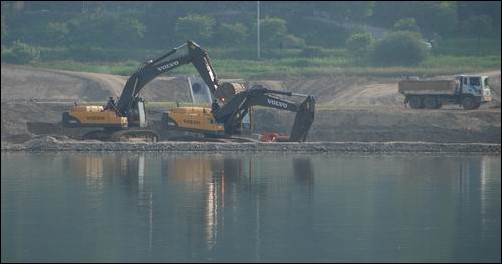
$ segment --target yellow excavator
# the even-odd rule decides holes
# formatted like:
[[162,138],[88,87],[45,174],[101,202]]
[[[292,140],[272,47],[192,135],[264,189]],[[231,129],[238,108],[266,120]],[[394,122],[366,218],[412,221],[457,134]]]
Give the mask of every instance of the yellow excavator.
[[[142,140],[155,142],[159,140],[159,136],[157,132],[147,129],[144,100],[138,94],[146,84],[158,76],[172,69],[185,64],[192,63],[206,84],[214,100],[211,107],[178,107],[163,113],[161,122],[164,129],[201,133],[208,137],[228,137],[243,134],[243,120],[253,106],[262,106],[296,112],[296,116],[290,136],[285,141],[304,142],[314,118],[315,103],[314,96],[282,91],[275,91],[256,85],[247,91],[243,85],[236,83],[224,83],[220,84],[206,51],[192,41],[187,42],[155,60],[146,61],[139,68],[128,80],[117,102],[110,98],[105,106],[74,106],[67,112],[63,113],[63,127],[94,127],[99,129],[87,133],[81,138],[86,139],[92,139],[118,141]],[[188,54],[172,59],[167,59],[184,46],[188,47]],[[285,96],[299,96],[306,97],[302,103],[296,103],[283,98]]]
[[[290,135],[282,141],[301,142],[306,141],[308,132],[314,119],[315,103],[314,97],[310,95],[281,91],[271,90],[261,86],[254,86],[250,89],[233,94],[237,85],[229,83],[225,83],[219,88],[228,87],[225,91],[215,92],[215,94],[225,94],[219,102],[215,99],[211,108],[207,107],[180,107],[164,113],[161,121],[163,129],[177,130],[202,133],[207,137],[229,137],[243,134],[243,120],[253,106],[260,106],[269,107],[281,110],[296,112],[294,123]],[[298,103],[285,99],[284,96],[293,96],[306,97],[301,103]]]
[[[119,141],[140,140],[157,142],[159,138],[158,133],[152,130],[146,129],[147,125],[145,106],[144,100],[138,95],[146,84],[160,75],[180,66],[187,64],[192,63],[208,86],[214,91],[219,84],[214,74],[213,68],[205,50],[191,40],[186,43],[176,48],[155,60],[150,60],[140,65],[137,71],[131,75],[127,81],[117,102],[111,96],[105,106],[73,106],[68,112],[64,112],[62,116],[62,124],[66,127],[75,127],[80,128],[85,127],[98,128],[83,135],[81,139],[95,139],[107,141]],[[188,54],[174,58],[169,57],[185,46],[188,46]]]

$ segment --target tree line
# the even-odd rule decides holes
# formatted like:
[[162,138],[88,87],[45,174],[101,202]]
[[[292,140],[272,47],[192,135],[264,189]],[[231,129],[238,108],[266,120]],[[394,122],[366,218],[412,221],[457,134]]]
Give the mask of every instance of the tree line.
[[[250,48],[256,45],[257,23],[256,19],[257,1],[236,2],[230,1],[207,2],[203,1],[172,1],[166,2],[144,1],[119,2],[103,1],[78,1],[72,2],[50,1],[2,1],[2,14],[1,21],[2,47],[18,47],[22,44],[53,48],[60,47],[77,49],[165,49],[179,44],[190,38],[207,47],[238,48]],[[306,55],[319,53],[320,48],[349,48],[356,57],[363,58],[372,50],[380,49],[384,55],[387,48],[377,46],[377,37],[364,25],[372,25],[386,30],[391,34],[385,37],[397,39],[403,38],[435,43],[438,39],[454,37],[476,38],[487,37],[500,38],[500,2],[463,1],[403,1],[399,2],[375,1],[295,1],[291,2],[273,1],[260,1],[261,18],[260,27],[262,49],[303,49]]]

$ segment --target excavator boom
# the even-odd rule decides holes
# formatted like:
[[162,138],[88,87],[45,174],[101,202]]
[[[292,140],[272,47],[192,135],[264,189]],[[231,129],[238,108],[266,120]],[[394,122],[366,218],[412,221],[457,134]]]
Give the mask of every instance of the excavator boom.
[[[192,63],[203,79],[213,94],[217,90],[219,83],[206,51],[194,42],[192,41],[187,41],[187,43],[175,48],[171,51],[155,60],[148,61],[142,64],[136,72],[131,75],[126,84],[118,100],[116,108],[123,115],[127,115],[127,112],[132,108],[134,100],[139,96],[139,92],[143,89],[145,85],[158,76],[169,71],[174,68],[187,64]],[[188,47],[188,53],[183,56],[166,60],[169,57],[177,52],[181,48],[186,46]]]
[[[224,124],[225,133],[230,134],[239,134],[240,125],[244,117],[248,112],[250,107],[255,106],[261,106],[270,107],[281,110],[296,112],[295,120],[290,135],[290,141],[301,142],[305,141],[314,119],[315,103],[314,97],[310,95],[305,95],[295,94],[291,92],[276,91],[261,87],[256,87],[249,90],[237,94],[225,105],[221,108],[213,111],[214,118],[218,122]],[[297,96],[305,96],[306,98],[303,102],[299,104],[285,99],[276,95]]]

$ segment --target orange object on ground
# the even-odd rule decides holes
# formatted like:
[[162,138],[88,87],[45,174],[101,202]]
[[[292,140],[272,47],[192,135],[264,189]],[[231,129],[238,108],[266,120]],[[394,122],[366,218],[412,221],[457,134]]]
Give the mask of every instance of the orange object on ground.
[[290,141],[290,137],[288,136],[282,136],[277,133],[273,132],[266,132],[262,134],[259,139],[262,142],[288,142]]

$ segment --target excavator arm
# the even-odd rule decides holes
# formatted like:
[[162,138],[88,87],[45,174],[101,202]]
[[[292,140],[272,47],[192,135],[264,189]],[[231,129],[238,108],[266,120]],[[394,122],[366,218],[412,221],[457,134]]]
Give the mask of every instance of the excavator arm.
[[[226,104],[220,108],[213,109],[213,115],[217,122],[224,124],[225,133],[231,135],[240,133],[239,129],[242,120],[252,106],[261,106],[270,107],[281,110],[285,110],[297,113],[295,119],[290,135],[290,141],[301,142],[305,141],[309,130],[314,119],[315,103],[314,96],[281,91],[276,91],[261,87],[255,87],[251,89],[237,94]],[[280,97],[277,95],[294,96],[302,96],[307,98],[303,102],[299,104]]]
[[[138,99],[139,93],[144,87],[148,83],[160,75],[180,66],[187,64],[192,63],[203,79],[213,94],[218,89],[219,85],[214,69],[207,54],[208,53],[193,41],[187,41],[187,43],[175,48],[171,51],[155,60],[151,60],[144,63],[139,67],[137,71],[130,76],[116,104],[115,109],[123,116],[127,116],[130,110],[134,108],[134,104]],[[172,55],[185,46],[188,46],[188,52],[186,55],[169,59]]]

